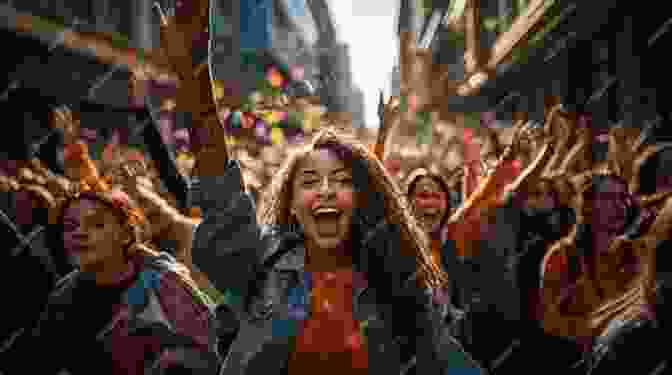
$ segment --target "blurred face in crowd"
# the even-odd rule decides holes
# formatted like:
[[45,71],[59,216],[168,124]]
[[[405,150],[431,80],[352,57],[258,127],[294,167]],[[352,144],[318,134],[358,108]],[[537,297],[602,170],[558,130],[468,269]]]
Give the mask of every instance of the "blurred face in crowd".
[[547,181],[541,181],[536,185],[531,187],[527,194],[526,207],[530,210],[536,212],[547,212],[556,208],[556,200],[553,191],[552,185]]
[[417,217],[426,232],[431,233],[439,229],[443,218],[447,215],[448,209],[448,198],[447,194],[439,183],[435,179],[426,176],[420,178],[415,184],[411,193],[411,200]]
[[311,152],[298,163],[295,170],[292,189],[291,212],[303,229],[307,241],[313,246],[321,250],[336,252],[344,242],[349,240],[354,210],[356,205],[356,198],[351,167],[344,162],[335,151],[327,148],[321,148]]
[[130,232],[121,219],[111,208],[99,201],[91,199],[80,199],[71,203],[64,212],[63,225],[63,237],[65,249],[75,264],[85,271],[99,272],[110,264],[116,264],[125,263],[124,249],[130,244],[131,240]]
[[584,214],[589,218],[591,223],[599,230],[618,231],[622,230],[626,226],[628,208],[627,207],[627,187],[619,180],[612,178],[607,178],[594,184],[594,192],[587,194],[587,200],[584,205]]

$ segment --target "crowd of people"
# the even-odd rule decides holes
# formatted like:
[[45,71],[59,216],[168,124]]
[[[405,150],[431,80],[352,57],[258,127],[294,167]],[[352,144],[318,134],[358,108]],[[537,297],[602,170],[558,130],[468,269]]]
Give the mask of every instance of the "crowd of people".
[[672,224],[671,145],[652,143],[640,131],[616,126],[609,133],[606,159],[593,158],[591,129],[557,100],[548,102],[544,124],[535,127],[522,116],[506,131],[435,126],[443,148],[410,151],[404,138],[404,109],[394,97],[384,107],[378,136],[350,127],[342,116],[326,114],[297,144],[259,144],[241,135],[233,145],[223,123],[232,110],[201,83],[208,75],[184,75],[183,94],[178,109],[192,114],[193,139],[178,148],[175,161],[189,188],[188,207],[182,207],[163,180],[157,160],[125,144],[115,144],[94,161],[82,136],[77,114],[63,108],[53,111],[52,126],[62,132],[62,174],[51,170],[37,157],[3,163],[0,191],[13,197],[13,214],[3,214],[3,293],[7,301],[0,326],[0,374],[178,374],[378,373],[383,374],[517,374],[528,370],[562,374],[612,374],[626,366],[633,375],[669,372],[664,346],[668,323],[663,299],[669,287],[664,275]]

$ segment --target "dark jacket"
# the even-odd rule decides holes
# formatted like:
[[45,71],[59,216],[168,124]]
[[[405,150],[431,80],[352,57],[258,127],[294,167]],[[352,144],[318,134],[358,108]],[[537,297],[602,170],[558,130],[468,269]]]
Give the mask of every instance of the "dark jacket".
[[[233,161],[222,177],[202,178],[198,181],[195,200],[208,203],[204,205],[204,220],[198,227],[192,260],[228,298],[227,302],[241,320],[241,329],[225,362],[224,374],[280,374],[284,371],[296,332],[296,321],[302,319],[291,312],[296,310],[296,295],[307,288],[302,235],[290,229],[257,225],[252,199],[242,191],[242,177],[238,164]],[[363,236],[356,257],[356,270],[363,274],[368,283],[358,286],[353,294],[355,318],[366,328],[369,356],[369,369],[372,374],[389,373],[445,374],[453,370],[468,368],[480,373],[479,367],[449,334],[431,293],[416,286],[414,278],[416,265],[412,257],[401,256],[398,246],[398,229],[383,222]],[[231,197],[227,202],[218,201],[217,196]]]
[[176,261],[166,253],[159,256],[135,257],[135,275],[120,285],[113,287],[100,287],[88,276],[76,271],[61,280],[51,295],[39,320],[34,326],[25,330],[0,352],[0,371],[3,375],[20,374],[55,374],[63,370],[70,374],[163,374],[167,373],[196,374],[216,374],[220,363],[217,353],[217,340],[214,334],[214,316],[212,310],[196,292],[185,286],[174,271]]
[[[460,338],[466,349],[478,360],[488,364],[491,369],[497,368],[523,345],[538,349],[540,343],[568,352],[567,357],[574,361],[576,351],[559,339],[544,337],[537,320],[535,309],[540,280],[540,267],[545,251],[550,243],[560,238],[561,234],[558,228],[572,218],[566,210],[558,210],[549,215],[531,214],[522,209],[513,198],[495,211],[493,219],[482,225],[482,237],[479,244],[479,251],[475,256],[464,259],[456,259],[454,242],[448,239],[443,250],[443,262],[455,285],[456,306],[465,312],[459,328]],[[525,356],[531,356],[531,352],[526,352]]]

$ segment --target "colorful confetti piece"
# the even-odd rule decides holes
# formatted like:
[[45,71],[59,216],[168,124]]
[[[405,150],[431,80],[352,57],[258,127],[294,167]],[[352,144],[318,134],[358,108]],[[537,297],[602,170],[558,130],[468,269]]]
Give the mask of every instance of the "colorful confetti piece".
[[290,75],[292,80],[298,81],[303,80],[305,75],[305,71],[304,67],[300,66],[295,66],[291,68],[290,69]]
[[275,128],[274,126],[271,131],[271,139],[274,145],[280,145],[285,143],[285,139],[284,134],[280,128]]
[[277,68],[273,67],[268,71],[268,72],[266,77],[269,82],[273,88],[279,88],[283,86],[285,80],[281,73],[279,72]]
[[213,96],[216,101],[220,101],[225,95],[225,93],[224,82],[223,82],[219,80],[213,80],[212,83]]
[[431,144],[432,140],[433,130],[431,122],[431,117],[430,113],[426,112],[422,112],[417,114],[416,121],[416,138],[418,144]]

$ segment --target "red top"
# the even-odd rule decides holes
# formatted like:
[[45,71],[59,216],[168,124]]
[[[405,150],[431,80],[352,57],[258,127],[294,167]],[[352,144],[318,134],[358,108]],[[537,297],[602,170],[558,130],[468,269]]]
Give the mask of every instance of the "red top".
[[359,323],[353,319],[353,286],[355,279],[355,273],[350,270],[332,272],[315,272],[311,273],[313,282],[311,303],[312,313],[310,318],[302,322],[296,342],[295,350],[289,361],[289,374],[318,374],[322,375],[333,374],[368,374],[368,354],[366,350],[364,337],[360,334]]

